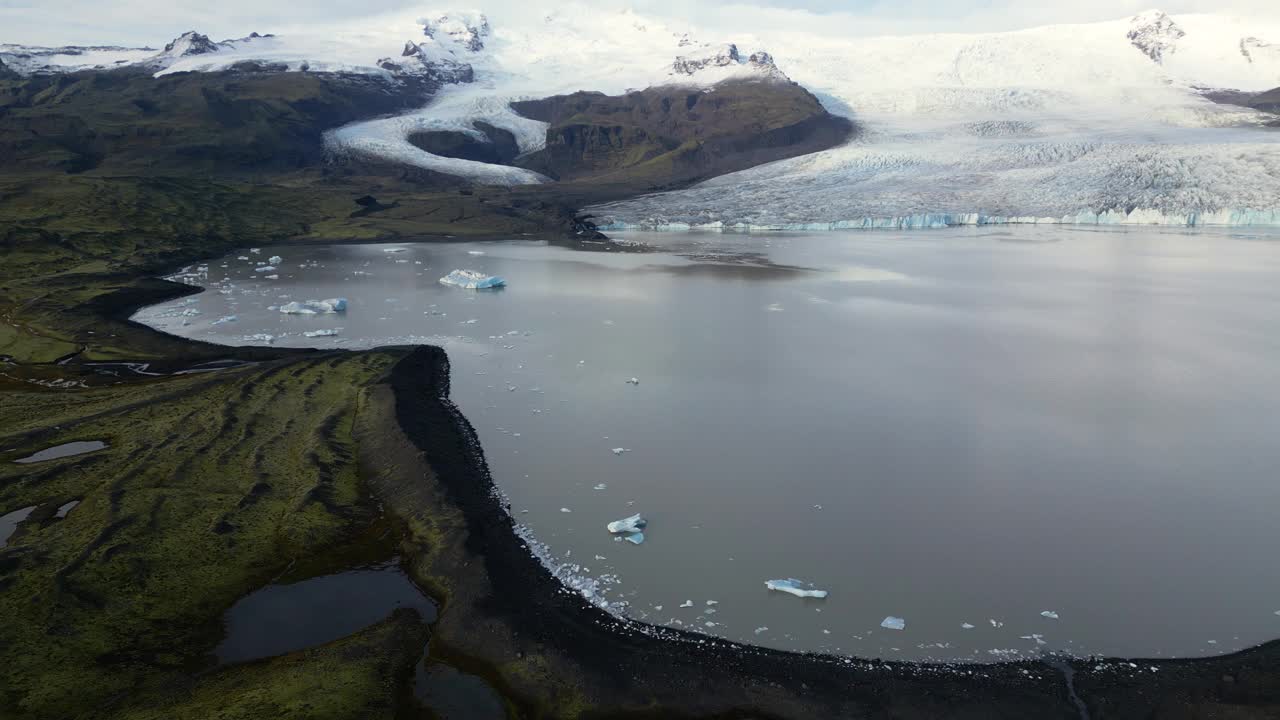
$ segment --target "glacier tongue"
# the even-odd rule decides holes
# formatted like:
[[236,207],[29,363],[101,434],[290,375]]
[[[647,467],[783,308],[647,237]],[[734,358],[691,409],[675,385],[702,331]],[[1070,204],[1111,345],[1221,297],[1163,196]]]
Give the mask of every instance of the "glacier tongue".
[[974,118],[927,124],[902,116],[868,118],[866,133],[853,143],[827,152],[787,160],[716,178],[682,191],[651,195],[588,209],[601,218],[601,229],[785,229],[922,228],[1005,223],[1103,223],[1201,225],[1280,225],[1280,134],[1255,128],[1181,128],[1141,123],[1112,113],[1103,120],[1086,115],[1068,123],[1045,114],[1023,113],[1016,121]]

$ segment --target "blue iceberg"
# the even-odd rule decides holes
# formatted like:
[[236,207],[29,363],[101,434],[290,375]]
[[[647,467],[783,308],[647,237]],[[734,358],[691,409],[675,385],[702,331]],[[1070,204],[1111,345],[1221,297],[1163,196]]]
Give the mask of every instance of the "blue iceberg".
[[498,276],[485,275],[477,271],[456,269],[439,280],[443,284],[450,285],[467,289],[495,289],[505,287],[505,280]]

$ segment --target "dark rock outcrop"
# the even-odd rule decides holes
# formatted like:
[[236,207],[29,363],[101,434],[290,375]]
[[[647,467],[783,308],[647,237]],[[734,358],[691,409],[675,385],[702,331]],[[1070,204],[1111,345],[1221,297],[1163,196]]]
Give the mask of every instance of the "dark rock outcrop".
[[1166,13],[1156,10],[1140,13],[1132,19],[1127,37],[1135,47],[1157,63],[1162,64],[1165,56],[1174,52],[1178,40],[1185,36],[1185,32]]
[[436,131],[417,133],[410,136],[409,141],[424,151],[440,156],[470,160],[493,164],[511,164],[519,154],[519,148],[514,136],[511,132],[477,120],[472,126],[484,135],[485,139],[481,140],[468,133],[457,131]]
[[829,114],[812,94],[792,82],[732,80],[704,89],[678,85],[650,88],[617,96],[583,92],[533,101],[513,103],[513,108],[524,116],[550,123],[545,149],[520,159],[518,164],[564,181],[588,180],[642,190],[670,188],[766,162],[822,150],[844,142],[854,130],[851,121]]

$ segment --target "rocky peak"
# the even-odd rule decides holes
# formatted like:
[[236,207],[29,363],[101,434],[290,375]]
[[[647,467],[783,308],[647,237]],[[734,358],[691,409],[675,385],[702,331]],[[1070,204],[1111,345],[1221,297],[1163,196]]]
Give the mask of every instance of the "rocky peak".
[[1248,37],[1241,39],[1239,46],[1240,51],[1244,58],[1250,63],[1266,58],[1280,60],[1280,46],[1264,41],[1256,37]]
[[174,57],[180,57],[218,52],[220,48],[218,44],[212,42],[208,36],[192,31],[187,31],[164,46],[163,54]]
[[744,59],[737,46],[731,43],[710,49],[704,54],[677,57],[672,66],[672,73],[679,75],[692,75],[708,68],[739,68],[761,72],[771,75],[781,75],[769,53],[762,51],[755,52]]
[[1155,62],[1162,64],[1165,56],[1175,51],[1177,41],[1185,36],[1185,32],[1178,26],[1170,16],[1160,10],[1150,10],[1132,17],[1127,37],[1133,45]]
[[698,56],[678,56],[673,63],[673,71],[677,74],[691,75],[703,69],[710,67],[724,67],[741,64],[742,60],[736,44],[726,44],[714,49],[708,53]]
[[451,13],[418,21],[424,25],[424,35],[439,42],[447,39],[471,52],[478,52],[484,48],[484,41],[491,33],[491,27],[486,17],[479,13]]

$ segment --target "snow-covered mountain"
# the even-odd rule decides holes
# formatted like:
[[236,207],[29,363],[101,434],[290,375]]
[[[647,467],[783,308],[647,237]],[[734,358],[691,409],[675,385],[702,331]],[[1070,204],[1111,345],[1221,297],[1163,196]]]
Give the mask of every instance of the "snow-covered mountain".
[[363,73],[389,78],[422,73],[447,84],[425,108],[412,114],[346,126],[329,135],[332,153],[374,157],[493,183],[534,183],[546,179],[527,170],[430,155],[406,141],[413,131],[453,130],[483,137],[473,124],[477,119],[512,132],[524,153],[542,146],[545,126],[512,113],[509,101],[589,90],[612,93],[666,83],[701,88],[725,80],[798,82],[818,95],[832,112],[856,118],[865,132],[845,147],[721,177],[689,191],[651,196],[604,209],[619,225],[808,226],[949,223],[1014,218],[1196,222],[1272,221],[1280,207],[1280,133],[1261,126],[1273,116],[1208,100],[1209,90],[1259,92],[1280,86],[1280,24],[1219,15],[1171,15],[1155,10],[1110,22],[1042,27],[1014,32],[855,38],[761,28],[754,35],[725,37],[629,12],[616,13],[571,4],[534,22],[506,22],[474,12],[434,11],[402,21],[219,42],[188,33],[159,52],[116,48],[40,49],[0,46],[0,60],[19,72],[142,64],[158,74],[228,69],[246,61],[294,71]]

